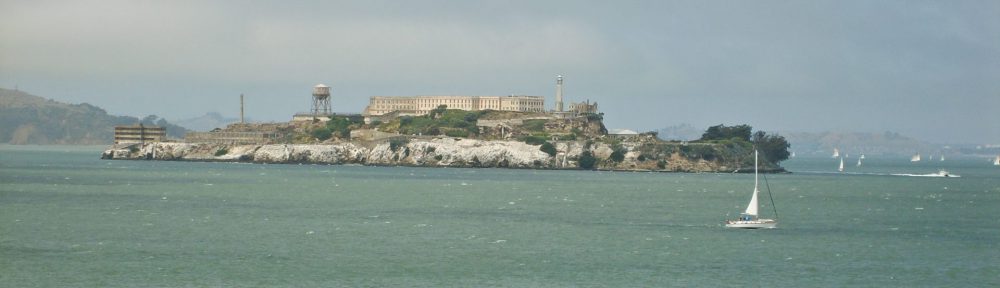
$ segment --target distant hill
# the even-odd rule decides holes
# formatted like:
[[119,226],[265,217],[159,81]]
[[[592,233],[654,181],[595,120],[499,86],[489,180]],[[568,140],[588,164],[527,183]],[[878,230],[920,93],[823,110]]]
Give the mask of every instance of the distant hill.
[[665,140],[673,140],[688,141],[700,139],[707,127],[698,129],[690,124],[678,124],[680,125],[671,126],[657,130],[658,134],[658,138]]
[[216,112],[209,112],[202,116],[194,118],[180,120],[176,121],[176,124],[195,131],[201,131],[203,132],[212,130],[216,128],[225,128],[227,125],[239,122],[239,118],[227,118]]
[[791,145],[790,151],[795,151],[800,155],[813,155],[828,156],[832,154],[834,148],[838,148],[842,154],[856,154],[864,153],[868,155],[911,155],[915,153],[935,154],[940,153],[941,148],[937,148],[917,140],[894,132],[872,133],[846,132],[824,132],[820,133],[798,132],[781,132]]
[[169,123],[165,120],[153,115],[140,119],[135,117],[110,115],[103,109],[86,103],[78,104],[66,104],[30,94],[20,91],[0,88],[0,143],[19,144],[36,144],[40,145],[55,144],[84,145],[109,144],[113,142],[113,127],[117,125],[130,125],[140,123],[165,127],[169,138],[182,138],[188,129]]

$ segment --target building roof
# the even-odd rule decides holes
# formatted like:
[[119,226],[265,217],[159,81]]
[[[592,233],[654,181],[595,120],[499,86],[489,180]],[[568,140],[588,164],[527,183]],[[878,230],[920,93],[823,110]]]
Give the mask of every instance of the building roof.
[[639,133],[633,130],[625,129],[610,129],[608,133],[608,134],[617,135],[638,135]]

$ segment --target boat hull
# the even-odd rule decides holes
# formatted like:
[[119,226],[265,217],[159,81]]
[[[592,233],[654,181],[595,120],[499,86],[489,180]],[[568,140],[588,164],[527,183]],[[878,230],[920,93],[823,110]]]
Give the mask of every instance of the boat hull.
[[725,225],[728,228],[757,229],[771,229],[776,228],[777,222],[773,220],[769,219],[760,219],[758,220],[735,220],[727,221]]

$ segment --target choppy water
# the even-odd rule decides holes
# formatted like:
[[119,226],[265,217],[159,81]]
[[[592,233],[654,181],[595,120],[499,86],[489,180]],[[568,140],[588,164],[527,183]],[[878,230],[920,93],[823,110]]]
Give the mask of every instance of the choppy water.
[[[728,230],[719,225],[727,214],[737,214],[747,203],[753,180],[748,174],[684,174],[482,169],[455,169],[126,161],[99,161],[100,147],[0,147],[0,287],[163,287],[194,286],[379,287],[504,286],[508,287],[817,286],[1000,286],[1000,170],[985,159],[958,159],[941,162],[908,163],[907,159],[866,159],[865,166],[838,173],[833,159],[793,159],[783,164],[795,174],[767,176],[780,217],[779,230]],[[934,173],[943,168],[962,178],[912,177],[890,175]]]

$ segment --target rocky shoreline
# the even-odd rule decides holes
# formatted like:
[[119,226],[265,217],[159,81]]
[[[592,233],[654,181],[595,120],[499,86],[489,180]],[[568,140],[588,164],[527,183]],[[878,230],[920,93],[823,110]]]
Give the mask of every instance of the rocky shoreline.
[[540,150],[540,146],[517,141],[495,141],[442,137],[427,139],[411,139],[401,142],[360,143],[346,142],[327,144],[280,144],[246,145],[157,142],[153,143],[113,146],[103,152],[101,158],[117,160],[146,160],[298,164],[329,164],[334,165],[355,164],[373,166],[451,167],[484,168],[555,169],[579,170],[577,161],[584,151],[590,151],[598,160],[594,170],[678,172],[732,172],[736,169],[719,162],[685,158],[678,153],[661,153],[657,155],[640,155],[638,145],[623,145],[626,151],[624,160],[617,162],[608,160],[614,149],[608,144],[577,141],[559,141],[553,143],[557,152],[554,156]]

